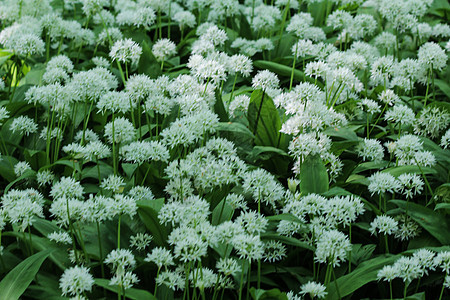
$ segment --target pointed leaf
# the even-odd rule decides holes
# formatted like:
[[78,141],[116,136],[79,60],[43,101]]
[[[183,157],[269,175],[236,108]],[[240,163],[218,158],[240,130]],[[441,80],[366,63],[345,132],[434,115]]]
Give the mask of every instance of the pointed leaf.
[[320,194],[328,191],[329,186],[329,182],[327,170],[322,160],[319,156],[308,156],[305,160],[300,167],[300,191],[306,195],[312,193]]
[[44,250],[29,257],[23,261],[7,274],[0,283],[0,299],[4,299],[13,300],[18,299],[28,287],[33,280],[35,276],[39,270],[42,264],[52,251],[53,250]]

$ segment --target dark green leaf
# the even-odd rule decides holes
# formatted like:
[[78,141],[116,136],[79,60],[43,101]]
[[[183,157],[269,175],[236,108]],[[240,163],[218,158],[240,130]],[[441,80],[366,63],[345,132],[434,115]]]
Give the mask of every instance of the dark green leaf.
[[329,186],[329,182],[327,170],[322,160],[319,156],[308,156],[305,160],[300,167],[300,191],[306,195],[311,193],[315,193],[320,194],[328,191]]
[[412,217],[414,221],[415,221],[420,225],[434,237],[440,242],[444,245],[450,244],[450,235],[448,234],[450,231],[450,227],[449,220],[445,216],[434,211],[421,205],[414,203],[408,202],[401,200],[391,200],[392,203],[405,210],[408,209],[408,215]]
[[[157,298],[149,292],[145,290],[144,290],[132,288],[126,290],[125,296],[130,299],[137,300],[157,300]],[[112,292],[113,292],[117,293],[118,289],[118,287],[109,285],[110,281],[106,279],[96,278],[94,283],[98,286],[102,287]]]
[[5,299],[12,300],[19,299],[20,297],[30,284],[39,270],[42,264],[52,251],[53,250],[45,250],[31,256],[27,258],[18,265],[6,275],[0,283],[0,299]]

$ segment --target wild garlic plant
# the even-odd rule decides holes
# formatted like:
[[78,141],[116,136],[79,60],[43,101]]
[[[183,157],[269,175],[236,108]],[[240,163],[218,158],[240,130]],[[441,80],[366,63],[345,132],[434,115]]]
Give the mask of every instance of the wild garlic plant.
[[448,63],[450,30],[447,4],[439,0],[331,0],[222,1],[114,0],[4,0],[0,6],[0,299],[38,299],[67,297],[73,299],[274,299],[415,298],[444,299],[450,294],[448,199],[450,125]]

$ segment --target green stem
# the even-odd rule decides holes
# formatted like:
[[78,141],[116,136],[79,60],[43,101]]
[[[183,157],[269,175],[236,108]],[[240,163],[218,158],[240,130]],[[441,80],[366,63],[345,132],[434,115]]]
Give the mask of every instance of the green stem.
[[117,248],[120,249],[120,243],[121,227],[121,220],[122,216],[120,213],[118,221],[118,226],[117,241]]
[[291,71],[290,83],[289,87],[289,91],[291,91],[293,82],[294,73],[297,56],[298,48],[298,43],[296,43],[296,45],[294,57],[293,63]]
[[243,260],[242,263],[242,268],[240,282],[239,294],[238,299],[241,300],[242,298],[243,283],[244,269],[246,260]]
[[101,267],[101,272],[102,278],[105,278],[104,266],[103,261],[103,254],[102,245],[101,236],[100,225],[98,221],[96,221],[97,229],[98,240],[99,246],[99,259]]

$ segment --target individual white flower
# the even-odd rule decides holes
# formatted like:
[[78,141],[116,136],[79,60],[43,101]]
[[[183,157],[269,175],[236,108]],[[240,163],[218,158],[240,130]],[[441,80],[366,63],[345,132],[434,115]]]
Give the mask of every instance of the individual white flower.
[[20,162],[19,162],[14,165],[14,172],[17,177],[19,177],[25,174],[26,171],[32,170],[31,167],[28,162],[24,161]]
[[396,233],[398,229],[398,222],[393,219],[392,217],[384,215],[380,215],[375,218],[370,224],[370,230],[373,235],[377,232],[386,235],[391,235]]
[[365,138],[363,142],[358,145],[357,150],[358,155],[363,158],[364,161],[369,160],[376,162],[383,160],[384,154],[383,147],[379,141],[375,139],[367,139]]
[[161,247],[156,247],[154,248],[153,248],[151,253],[148,253],[144,261],[148,262],[152,262],[154,263],[160,268],[163,266],[167,267],[173,265],[174,265],[174,258],[171,252],[171,251]]
[[177,22],[178,22],[180,29],[183,30],[188,27],[189,28],[193,28],[196,24],[196,18],[194,14],[193,14],[189,11],[179,11],[173,15],[173,20]]
[[400,192],[405,195],[408,199],[411,199],[414,195],[419,194],[420,194],[423,189],[424,183],[419,175],[410,173],[405,173],[398,176],[398,180],[401,185]]
[[226,276],[235,276],[239,273],[240,273],[242,269],[241,266],[236,259],[232,258],[221,258],[217,261],[216,266],[217,270],[222,273]]
[[286,257],[286,246],[281,243],[280,241],[270,240],[270,241],[264,243],[264,252],[263,257],[265,261],[270,261],[268,262],[273,263],[281,260]]
[[136,265],[136,261],[131,251],[127,249],[115,249],[110,252],[107,256],[104,261],[104,263],[113,265],[112,266],[112,267],[115,271],[119,270],[123,270],[132,269]]
[[49,184],[53,182],[55,178],[55,175],[49,170],[41,170],[43,171],[38,171],[36,175],[36,179],[39,185],[39,186],[43,186]]
[[254,236],[246,234],[240,234],[233,237],[231,241],[232,245],[236,249],[237,253],[241,259],[245,259],[250,261],[253,260],[257,260],[262,258],[264,253],[264,244],[261,240],[259,236]]
[[68,233],[62,231],[58,232],[54,231],[56,232],[50,233],[47,237],[50,239],[48,240],[54,241],[58,243],[65,244],[70,244],[72,243],[72,239]]
[[279,80],[275,73],[271,72],[267,70],[262,70],[264,71],[259,71],[252,80],[252,85],[253,89],[262,89],[263,91],[267,91],[271,90],[276,89],[279,87]]
[[400,188],[400,184],[397,179],[390,174],[389,173],[377,172],[368,178],[369,182],[369,184],[368,188],[372,195],[376,193],[377,194],[379,194],[384,193],[388,191],[392,193],[396,191]]
[[310,298],[312,299],[316,297],[318,298],[316,299],[322,299],[326,297],[327,295],[326,288],[323,284],[311,281],[310,281],[300,286],[301,290],[300,294],[305,295],[309,294]]
[[336,230],[332,230],[328,231],[324,231],[318,238],[314,260],[320,263],[327,263],[333,265],[333,267],[340,265],[340,262],[344,261],[347,257],[347,252],[351,251],[351,244],[347,236],[341,232]]
[[155,56],[158,61],[164,61],[170,58],[176,54],[177,53],[176,46],[174,42],[168,39],[164,38],[159,40],[153,45],[152,50],[153,55]]
[[399,276],[398,271],[399,270],[392,265],[387,265],[382,268],[382,269],[378,271],[377,275],[377,279],[380,280],[382,280],[390,282]]
[[51,189],[50,194],[54,199],[63,197],[72,198],[78,198],[76,199],[82,198],[84,191],[84,189],[78,181],[71,177],[62,177],[59,182],[54,183]]
[[136,65],[138,62],[142,53],[142,48],[136,43],[131,39],[127,39],[123,40],[119,40],[115,42],[110,51],[109,56],[114,60],[124,63],[130,63]]
[[62,291],[63,296],[67,295],[74,296],[80,296],[87,291],[91,291],[94,283],[94,277],[89,273],[89,269],[85,267],[81,266],[76,266],[66,269],[62,275],[59,281],[59,285]]
[[[121,118],[117,118],[112,122],[110,122],[105,125],[105,137],[107,138],[108,142],[112,144],[113,142],[118,143],[126,143],[130,142],[134,140],[136,136],[136,130],[131,122],[127,119],[123,117],[119,117]],[[113,123],[114,125],[114,136],[113,133]]]
[[150,243],[153,239],[153,236],[150,235],[145,233],[138,233],[135,235],[130,237],[130,246],[135,248],[140,251],[141,250],[143,250],[148,247]]
[[114,276],[110,279],[109,285],[116,285],[124,289],[125,290],[131,288],[132,286],[140,281],[137,277],[137,275],[129,271],[124,273],[120,272],[116,272]]
[[418,51],[418,57],[419,63],[426,65],[429,68],[437,70],[441,70],[446,67],[446,64],[448,57],[443,49],[437,44],[433,42],[428,42],[421,46]]
[[37,132],[38,126],[35,122],[33,122],[35,121],[27,116],[20,116],[16,118],[15,118],[11,124],[10,125],[10,130],[14,133],[18,132],[19,133],[27,136],[30,134]]

